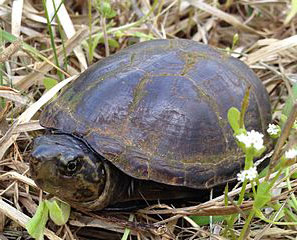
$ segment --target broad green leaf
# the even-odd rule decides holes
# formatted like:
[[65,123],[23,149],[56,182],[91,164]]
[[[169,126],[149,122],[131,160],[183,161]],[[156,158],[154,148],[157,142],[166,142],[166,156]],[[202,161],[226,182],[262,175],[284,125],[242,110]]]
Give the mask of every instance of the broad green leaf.
[[123,37],[127,35],[124,31],[118,30],[120,31],[116,31],[114,34],[115,37],[118,38],[118,39]]
[[265,221],[266,219],[264,215],[261,211],[262,210],[255,209],[255,216],[256,216],[262,220]]
[[297,207],[297,200],[295,196],[296,195],[291,195],[291,199],[288,200],[288,203],[291,208],[295,208],[294,209],[296,213]]
[[280,124],[279,124],[282,128],[287,120],[287,117],[283,112],[280,117]]
[[43,83],[47,91],[48,90],[49,90],[57,84],[58,82],[57,80],[52,78],[47,77],[43,79]]
[[255,149],[254,156],[252,157],[258,157],[262,156],[262,154],[266,151],[266,147],[264,146],[262,149],[258,150]]
[[297,172],[293,173],[290,177],[292,179],[297,179]]
[[285,208],[283,209],[284,213],[289,221],[296,222],[297,222],[297,215],[292,212],[293,211],[287,208]]
[[94,2],[94,5],[97,10],[103,17],[108,18],[112,18],[116,16],[116,13],[112,8],[109,0],[98,0]]
[[258,175],[259,178],[262,178],[266,176],[268,172],[269,166],[266,166]]
[[119,48],[120,46],[117,40],[110,38],[108,40],[109,47],[110,46],[114,48]]
[[[103,34],[104,33],[101,32],[97,33],[93,39],[93,41],[91,45],[92,45],[91,48],[91,54],[93,55],[94,52],[100,40],[103,36]],[[91,59],[92,61],[92,56]]]
[[108,18],[112,18],[116,16],[116,12],[112,9],[110,2],[105,0],[102,0],[101,5],[101,13],[102,13],[104,17]]
[[[120,46],[118,42],[114,39],[110,38],[108,38],[108,42],[109,46],[116,48],[119,48]],[[104,43],[104,38],[103,37],[99,39],[99,43]]]
[[32,217],[26,225],[26,229],[30,235],[31,236],[36,239],[39,240],[43,240],[44,238],[44,231],[46,223],[48,219],[48,209],[44,201],[41,201],[39,205],[34,216]]
[[233,107],[231,107],[228,111],[227,117],[230,125],[232,128],[236,136],[239,132],[240,128],[239,122],[240,118],[240,112],[237,108]]
[[[202,226],[209,225],[210,223],[210,216],[190,216],[191,219],[200,226]],[[217,223],[222,221],[225,220],[225,216],[212,216],[212,223]]]
[[253,207],[255,210],[259,210],[266,204],[271,200],[271,195],[269,187],[270,186],[268,182],[262,182],[258,187]]
[[60,226],[65,224],[68,220],[70,215],[70,207],[68,204],[61,201],[54,199],[56,200],[46,200],[46,204],[49,210],[49,214],[51,219],[55,224]]

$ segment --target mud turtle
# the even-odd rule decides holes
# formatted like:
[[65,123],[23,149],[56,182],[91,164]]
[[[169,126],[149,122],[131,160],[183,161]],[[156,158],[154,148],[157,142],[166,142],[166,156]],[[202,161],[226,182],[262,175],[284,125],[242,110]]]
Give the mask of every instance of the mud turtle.
[[33,180],[43,189],[65,200],[76,207],[91,209],[101,209],[112,203],[138,198],[184,197],[195,189],[209,188],[233,180],[243,164],[243,155],[235,143],[232,131],[227,122],[227,110],[233,106],[240,108],[247,86],[251,86],[249,106],[245,119],[246,128],[264,132],[271,119],[269,97],[262,83],[245,64],[223,52],[219,52],[208,46],[189,40],[154,40],[136,44],[98,62],[83,73],[55,100],[46,107],[40,118],[41,125],[50,130],[50,134],[36,138],[30,164]]

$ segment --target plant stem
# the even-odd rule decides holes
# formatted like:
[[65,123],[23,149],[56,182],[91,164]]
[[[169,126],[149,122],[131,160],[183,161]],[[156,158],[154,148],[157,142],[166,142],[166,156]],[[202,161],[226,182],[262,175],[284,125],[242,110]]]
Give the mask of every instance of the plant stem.
[[245,237],[247,231],[249,227],[251,220],[252,220],[255,213],[254,209],[253,211],[252,209],[248,217],[249,218],[247,218],[243,228],[238,239],[239,240],[243,240]]
[[[246,153],[245,162],[245,170],[249,169],[253,164],[253,156],[252,152],[247,151],[249,152]],[[245,180],[242,185],[241,191],[239,195],[239,200],[238,198],[237,205],[239,206],[241,205],[244,199],[244,196],[246,189],[247,184],[247,180]],[[232,225],[233,225],[238,215],[239,214],[233,214],[230,221]]]
[[245,168],[243,169],[247,170],[250,169],[253,165],[253,156],[254,158],[253,150],[249,150],[246,152],[245,163]]
[[[53,51],[55,62],[56,65],[59,66],[59,62],[57,54],[55,42],[54,37],[54,33],[52,28],[50,19],[48,13],[46,4],[46,0],[43,0],[43,5],[45,12],[46,19],[51,42],[51,46]],[[61,81],[63,79],[63,75],[58,69],[57,73]]]
[[92,46],[93,43],[92,38],[92,1],[90,0],[88,0],[88,13],[89,29],[89,39],[88,43],[89,49],[89,57],[88,59],[90,65],[93,59],[93,55]]
[[242,204],[244,197],[245,192],[247,183],[247,180],[245,180],[242,185],[241,191],[239,197],[238,202],[237,200],[237,204],[238,206]]

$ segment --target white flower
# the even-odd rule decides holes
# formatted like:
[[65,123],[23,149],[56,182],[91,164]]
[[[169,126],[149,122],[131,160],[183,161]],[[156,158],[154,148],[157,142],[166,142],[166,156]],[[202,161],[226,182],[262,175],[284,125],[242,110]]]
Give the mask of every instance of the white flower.
[[241,172],[237,174],[237,180],[241,182],[244,182],[246,178],[246,170],[245,170],[241,171]]
[[285,152],[285,158],[290,159],[292,159],[296,157],[297,155],[297,149],[293,148]]
[[264,146],[263,143],[264,143],[263,139],[264,135],[254,130],[247,132],[247,134],[241,134],[235,137],[237,138],[239,142],[241,142],[245,144],[246,148],[254,147],[256,150],[260,150],[265,147]]
[[269,134],[270,135],[275,135],[279,134],[281,130],[279,126],[274,124],[269,124],[269,126],[267,130],[267,131]]
[[256,178],[258,173],[257,174],[257,170],[256,167],[251,167],[249,170],[245,170],[247,171],[246,178],[251,181],[255,179]]
[[257,176],[257,171],[256,167],[251,167],[251,168],[247,170],[243,170],[239,173],[237,175],[237,180],[241,182],[244,182],[246,179],[250,181],[254,180]]

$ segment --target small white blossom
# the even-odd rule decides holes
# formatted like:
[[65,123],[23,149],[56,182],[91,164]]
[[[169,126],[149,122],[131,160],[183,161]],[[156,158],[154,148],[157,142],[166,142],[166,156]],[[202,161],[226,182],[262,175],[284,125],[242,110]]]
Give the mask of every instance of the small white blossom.
[[260,150],[265,147],[264,146],[263,143],[264,143],[263,139],[264,135],[254,130],[247,132],[247,134],[241,134],[235,137],[237,138],[239,142],[241,142],[245,144],[246,148],[254,147],[256,150]]
[[241,171],[241,172],[237,174],[237,180],[240,182],[244,182],[246,178],[246,171],[245,170]]
[[246,174],[247,179],[251,181],[255,179],[256,178],[258,173],[257,174],[257,170],[256,167],[252,167],[248,170],[246,170],[247,172],[247,176]]
[[270,135],[275,135],[279,134],[281,130],[279,126],[274,124],[269,124],[267,131],[269,134]]
[[239,173],[237,175],[237,180],[241,182],[244,182],[246,179],[250,181],[254,180],[257,176],[257,171],[256,167],[251,167],[251,168],[247,170],[243,170]]
[[297,149],[292,148],[292,149],[289,150],[285,152],[285,158],[290,159],[292,159],[296,157],[297,155]]

